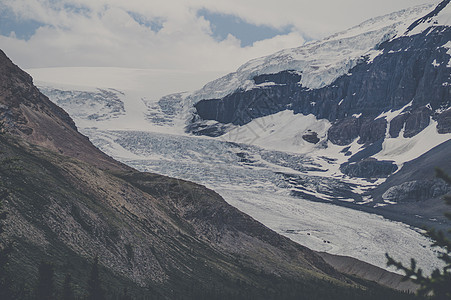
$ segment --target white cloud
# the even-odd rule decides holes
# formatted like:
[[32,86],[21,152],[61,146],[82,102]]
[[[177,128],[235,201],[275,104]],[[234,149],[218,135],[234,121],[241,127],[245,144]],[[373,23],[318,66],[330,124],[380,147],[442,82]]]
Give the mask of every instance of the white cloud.
[[[370,18],[382,15],[413,6],[425,3],[432,1],[423,0],[381,0],[377,1],[365,0],[324,0],[320,1],[302,0],[286,0],[272,1],[250,0],[243,1],[239,0],[218,1],[204,0],[198,0],[197,3],[213,11],[237,15],[250,23],[270,25],[280,28],[287,25],[293,25],[301,32],[305,33],[314,38],[319,38],[356,25]],[[431,0],[434,2],[439,2],[442,0]]]
[[[366,0],[319,1],[283,0],[277,1],[252,0],[242,1],[234,0],[222,1],[200,0],[132,0],[128,1],[118,0],[3,0],[5,7],[9,7],[19,18],[35,20],[48,25],[39,28],[27,42],[13,37],[0,36],[0,47],[17,63],[23,68],[59,66],[104,66],[169,69],[195,69],[207,71],[232,71],[247,60],[272,53],[281,49],[298,46],[304,42],[302,35],[318,38],[354,25],[371,17],[425,2],[425,0],[381,0],[377,2]],[[288,34],[257,42],[250,46],[242,48],[238,40],[232,36],[219,42],[212,37],[210,22],[197,15],[197,11],[202,8],[215,12],[236,15],[250,23],[258,25],[267,25],[278,28],[288,25],[293,26],[293,31]],[[137,22],[128,12],[138,14],[149,21],[160,20],[162,27],[157,32]]]

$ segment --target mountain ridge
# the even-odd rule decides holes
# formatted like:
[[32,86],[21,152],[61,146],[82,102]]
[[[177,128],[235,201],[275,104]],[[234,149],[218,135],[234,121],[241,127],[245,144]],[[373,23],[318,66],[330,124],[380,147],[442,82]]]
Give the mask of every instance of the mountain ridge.
[[[129,169],[128,167],[114,160],[93,146],[85,136],[79,134],[74,122],[66,112],[52,102],[45,96],[33,85],[33,81],[30,75],[20,69],[9,60],[4,52],[0,50],[0,59],[2,63],[0,66],[0,78],[2,93],[0,96],[0,114],[3,120],[5,130],[21,137],[28,141],[51,149],[63,154],[73,157],[77,157],[82,160],[86,160],[93,164],[102,168],[110,169]],[[90,155],[83,157],[79,156],[89,148]]]
[[[403,33],[410,23],[421,17],[434,8],[435,4],[425,4],[371,19],[349,29],[332,35],[321,40],[309,42],[300,47],[282,50],[271,55],[251,60],[240,67],[235,71],[223,77],[208,83],[201,89],[193,93],[189,98],[190,103],[194,104],[203,99],[212,99],[221,98],[240,89],[256,88],[252,81],[255,76],[266,74],[275,74],[287,70],[295,70],[304,76],[308,75],[320,80],[313,81],[302,78],[301,82],[305,88],[318,89],[331,83],[340,76],[345,74],[361,60],[361,56],[366,55],[376,56],[376,49],[379,44]],[[335,56],[330,54],[330,50],[335,51]],[[328,72],[329,68],[338,72]],[[336,63],[344,65],[337,68]],[[353,51],[350,47],[355,47],[357,51]],[[336,57],[344,59],[341,62]],[[322,81],[321,77],[328,78]],[[325,76],[316,76],[321,74]]]
[[[274,73],[268,72],[249,78],[253,83],[245,87],[227,90],[228,94],[221,98],[207,98],[194,101],[194,110],[186,128],[190,133],[216,137],[223,136],[236,129],[245,128],[251,121],[265,118],[283,111],[291,111],[296,115],[312,115],[319,120],[328,120],[330,125],[325,134],[312,130],[303,133],[305,145],[314,144],[313,149],[327,148],[327,142],[344,147],[349,146],[356,141],[361,147],[359,152],[343,151],[350,158],[345,160],[348,165],[342,165],[342,171],[362,160],[372,158],[372,163],[376,168],[378,163],[376,156],[397,161],[396,156],[382,155],[383,150],[393,144],[396,139],[405,140],[416,136],[431,125],[436,127],[437,135],[444,138],[450,134],[451,92],[449,83],[450,75],[449,63],[450,59],[448,44],[451,37],[451,25],[434,22],[419,33],[413,33],[388,26],[395,32],[402,32],[398,35],[385,35],[382,29],[383,40],[379,42],[371,38],[365,42],[366,33],[358,33],[357,37],[363,40],[362,44],[374,45],[374,49],[364,46],[366,53],[361,55],[355,65],[348,58],[349,73],[346,68],[338,77],[329,83],[324,81],[318,86],[310,87],[303,84],[304,71],[296,71],[296,63],[288,64],[284,70]],[[447,12],[450,8],[449,1],[442,1],[433,11],[409,25],[405,20],[413,19],[408,12],[416,11],[416,17],[432,6],[423,6],[404,11],[404,15],[396,13],[380,18],[384,20],[396,16],[392,21],[402,27],[415,28],[425,20]],[[212,89],[214,85],[229,80],[233,73],[206,85],[205,89],[194,93],[193,99]],[[258,59],[259,62],[273,59],[277,62],[277,55]],[[315,69],[315,62],[307,62],[306,66]],[[372,178],[371,172],[356,177]],[[309,140],[310,135],[323,138]],[[307,45],[296,49],[298,51],[310,47]],[[333,37],[345,36],[346,31]],[[397,162],[397,167],[402,167],[403,162]],[[246,64],[238,70],[246,69]],[[397,168],[385,175],[389,176]],[[333,56],[333,51],[326,52]],[[327,37],[322,43],[329,41]],[[251,61],[249,65],[256,64]],[[302,146],[298,151],[302,152]]]
[[[114,289],[128,288],[135,297],[154,296],[166,299],[172,298],[193,299],[201,297],[214,297],[220,299],[259,297],[278,298],[286,293],[286,298],[296,295],[309,295],[330,300],[330,293],[338,299],[350,290],[358,297],[367,293],[361,287],[374,291],[378,289],[364,283],[357,284],[332,268],[316,253],[277,234],[229,205],[216,193],[196,184],[155,174],[138,172],[113,160],[94,147],[87,138],[78,133],[67,114],[54,106],[34,87],[27,76],[4,55],[0,55],[0,65],[10,68],[0,68],[0,78],[8,78],[2,82],[0,97],[3,106],[0,116],[7,133],[0,136],[1,153],[0,175],[4,186],[11,194],[4,202],[7,211],[6,232],[9,240],[15,241],[15,250],[11,255],[12,278],[18,281],[22,299],[28,299],[26,282],[36,281],[38,264],[42,260],[52,260],[56,273],[56,282],[61,285],[63,274],[71,273],[77,285],[77,295],[83,294],[83,273],[87,274],[91,258],[98,256],[109,296],[114,297]],[[382,289],[381,294],[393,293]],[[8,162],[14,163],[12,170]]]

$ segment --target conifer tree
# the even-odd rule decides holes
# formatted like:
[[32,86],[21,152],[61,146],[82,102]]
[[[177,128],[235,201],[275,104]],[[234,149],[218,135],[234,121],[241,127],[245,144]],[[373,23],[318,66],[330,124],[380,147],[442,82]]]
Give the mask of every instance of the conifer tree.
[[120,300],[131,300],[131,298],[128,294],[128,290],[126,286],[123,290],[123,291],[120,297]]
[[[430,296],[430,299],[439,300],[447,300],[451,299],[451,240],[447,238],[444,232],[431,229],[425,234],[433,240],[432,247],[440,247],[438,258],[444,262],[445,266],[441,269],[435,269],[430,276],[424,276],[422,269],[417,267],[416,259],[412,258],[410,267],[406,267],[400,262],[395,260],[387,254],[386,255],[388,260],[387,265],[390,266],[394,266],[405,273],[404,280],[410,280],[420,285],[417,295],[425,297]],[[436,169],[436,176],[442,179],[448,184],[451,185],[451,178],[440,169]],[[445,202],[448,206],[451,206],[451,195],[446,195],[444,198]],[[446,211],[445,216],[447,219],[451,220],[451,213]],[[451,228],[447,232],[451,234]]]
[[8,195],[9,193],[5,190],[1,190],[0,193],[0,236],[4,231],[4,222],[7,216],[7,212],[4,210],[3,205],[3,199],[5,199]]
[[[13,299],[13,281],[9,273],[9,257],[13,250],[13,242],[4,235],[5,228],[4,228],[8,213],[3,206],[5,201],[9,196],[11,194],[5,184],[5,179],[0,176],[0,299]],[[0,170],[2,171],[2,175],[21,170],[22,169],[15,164],[19,159],[12,157],[2,157],[0,160]],[[6,132],[4,122],[0,120],[0,138],[4,136]],[[1,150],[0,154],[4,154]]]
[[104,294],[101,284],[99,273],[98,259],[97,255],[94,259],[94,260],[90,274],[88,281],[88,295],[87,299],[90,300],[101,300],[105,299]]
[[52,264],[48,262],[41,262],[39,266],[38,273],[38,283],[36,289],[36,300],[50,300],[54,299],[54,268]]
[[63,284],[62,295],[62,300],[74,300],[75,298],[72,286],[72,278],[70,274],[66,274],[65,279]]
[[7,213],[3,207],[3,201],[9,194],[7,190],[1,190],[0,193],[0,299],[9,299],[13,296],[11,294],[12,284],[10,276],[8,274],[8,269],[9,255],[12,250],[12,244],[6,240],[3,235],[4,229],[4,222],[7,217]]

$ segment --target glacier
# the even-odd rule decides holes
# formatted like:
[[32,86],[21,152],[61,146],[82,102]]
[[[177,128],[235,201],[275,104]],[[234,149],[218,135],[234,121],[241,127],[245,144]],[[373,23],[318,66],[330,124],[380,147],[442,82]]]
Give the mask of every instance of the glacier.
[[[411,23],[431,11],[436,3],[431,3],[373,19],[325,39],[250,61],[234,72],[209,83],[197,91],[170,94],[169,87],[165,86],[164,93],[153,91],[144,70],[105,69],[95,68],[80,70],[88,75],[71,83],[66,80],[74,73],[74,68],[29,69],[42,92],[71,115],[79,129],[100,149],[114,158],[139,170],[157,173],[202,184],[216,191],[229,203],[279,233],[314,250],[353,257],[386,269],[386,252],[406,263],[410,257],[417,257],[420,265],[427,273],[442,265],[427,238],[422,235],[422,231],[402,223],[389,220],[366,209],[380,207],[394,203],[373,203],[368,191],[385,181],[379,178],[367,179],[352,178],[340,172],[340,165],[348,159],[347,154],[360,152],[364,147],[355,140],[346,150],[327,141],[327,132],[332,124],[327,120],[319,120],[313,115],[294,114],[288,110],[256,119],[243,126],[226,124],[227,134],[217,137],[195,136],[185,131],[186,122],[192,117],[193,104],[202,99],[220,98],[238,89],[253,89],[258,87],[251,79],[257,75],[289,70],[302,74],[300,85],[310,89],[323,87],[343,75],[359,62],[371,63],[380,53],[375,48],[381,43],[402,35],[414,34],[407,29]],[[435,122],[431,121],[428,127],[412,138],[386,138],[375,158],[394,160],[399,167],[451,138],[451,134],[438,134]],[[320,142],[314,144],[307,142],[301,137],[314,128]],[[393,118],[398,111],[387,111],[382,117]],[[445,23],[446,11],[435,19]],[[428,143],[421,142],[428,137]]]
[[[422,235],[420,230],[398,222],[391,221],[380,216],[350,208],[337,206],[334,202],[339,201],[344,203],[353,202],[367,203],[368,199],[364,197],[352,199],[378,183],[333,176],[333,165],[338,173],[338,166],[334,158],[313,158],[306,153],[291,152],[286,149],[278,150],[263,144],[259,145],[245,144],[218,138],[191,136],[183,131],[183,113],[179,110],[162,110],[157,101],[153,102],[143,96],[139,98],[135,92],[117,91],[124,103],[125,113],[111,118],[87,119],[76,106],[81,103],[74,97],[71,105],[62,96],[62,85],[52,90],[48,81],[42,89],[50,99],[64,108],[71,114],[80,130],[100,149],[114,158],[141,171],[153,172],[201,184],[216,191],[229,203],[279,233],[314,250],[353,257],[383,268],[387,268],[385,256],[387,252],[408,262],[407,257],[421,257],[419,264],[427,272],[441,265],[430,245],[430,241]],[[66,85],[66,92],[76,95],[86,95]],[[92,99],[97,102],[98,91],[86,88],[87,92],[93,93]],[[115,102],[117,98],[112,94],[104,94],[103,103],[108,103],[108,95],[113,95],[111,102]],[[292,112],[283,112],[284,118],[291,123]],[[126,110],[131,107],[145,108],[140,112]],[[164,119],[147,117],[156,114],[165,115]],[[320,122],[317,126],[326,130],[328,123]],[[304,116],[312,122],[319,122],[312,117]],[[184,100],[175,96],[169,99]],[[338,196],[336,191],[341,191],[342,195]],[[271,127],[269,120],[264,123]],[[282,122],[273,126],[283,126]]]

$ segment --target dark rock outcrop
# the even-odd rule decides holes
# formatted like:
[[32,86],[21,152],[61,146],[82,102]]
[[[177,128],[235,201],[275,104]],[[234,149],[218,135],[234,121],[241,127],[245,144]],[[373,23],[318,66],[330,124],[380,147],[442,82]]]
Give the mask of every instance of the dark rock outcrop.
[[392,186],[382,195],[382,199],[386,201],[401,202],[415,202],[422,201],[438,197],[451,192],[451,187],[447,185],[444,181],[439,179],[433,180],[421,180],[405,182],[399,185]]
[[[451,87],[448,83],[449,75],[447,48],[441,47],[451,40],[451,27],[438,26],[412,36],[405,36],[384,42],[377,48],[384,52],[369,63],[364,60],[352,69],[348,75],[342,76],[328,86],[318,89],[306,89],[299,84],[299,76],[286,71],[275,74],[260,75],[254,79],[256,83],[269,82],[277,83],[276,85],[259,87],[247,91],[239,90],[221,99],[202,100],[195,104],[196,112],[200,119],[243,125],[256,118],[276,113],[288,109],[296,113],[315,115],[319,119],[327,119],[334,123],[329,132],[329,139],[335,144],[346,145],[359,136],[361,143],[374,142],[385,135],[383,119],[373,121],[383,112],[398,110],[412,102],[405,116],[394,119],[391,135],[396,136],[405,125],[405,137],[414,136],[428,125],[431,117],[440,121],[440,133],[451,127],[449,118],[441,117],[441,113],[431,113],[437,110],[451,106]],[[356,114],[362,117],[356,120],[350,117]]]
[[440,134],[451,133],[451,109],[449,109],[445,111],[438,115],[437,119],[438,125],[437,124],[437,129]]
[[301,75],[300,75],[295,71],[285,71],[275,74],[265,74],[259,75],[254,77],[253,80],[257,85],[264,83],[268,83],[281,84],[285,85],[288,84],[294,84],[299,83],[301,79]]
[[450,2],[450,0],[445,0],[440,3],[439,3],[435,9],[425,16],[419,19],[413,23],[408,27],[407,32],[409,32],[416,28],[419,25],[423,23],[430,23],[432,18],[440,13]]
[[364,144],[370,144],[382,139],[385,137],[387,122],[384,118],[380,118],[375,120],[369,119],[364,120],[361,125],[359,134],[360,138],[357,143]]
[[397,138],[404,127],[404,125],[407,119],[409,118],[410,114],[411,113],[402,113],[391,120],[390,125],[389,131],[390,137],[395,138]]
[[394,174],[388,177],[386,181],[371,191],[371,195],[375,203],[384,203],[384,200],[392,201],[398,203],[395,205],[389,205],[382,208],[387,217],[394,216],[394,218],[401,217],[401,221],[417,227],[424,227],[433,228],[446,231],[449,227],[449,221],[443,216],[443,212],[448,209],[441,197],[450,191],[450,187],[445,185],[442,181],[436,178],[435,173],[435,168],[440,168],[449,175],[451,172],[451,160],[449,159],[451,151],[451,140],[445,142],[415,159],[404,164],[401,169]]
[[337,145],[341,145],[342,146],[347,145],[357,138],[359,135],[361,124],[361,120],[352,117],[350,118],[346,118],[335,123],[333,125],[328,132],[328,139],[333,143]]
[[351,163],[346,163],[340,166],[340,170],[345,174],[352,177],[369,178],[376,178],[387,177],[396,171],[398,167],[392,162],[388,161],[377,161],[379,160],[368,158],[370,159],[364,159],[357,162]]
[[392,186],[399,186],[406,182],[417,182],[426,181],[431,182],[436,180],[435,173],[435,168],[439,167],[440,168],[449,174],[451,171],[451,161],[449,158],[451,151],[451,140],[438,146],[419,157],[409,162],[405,163],[401,169],[395,174],[391,176],[382,184],[375,189],[372,193],[374,200],[380,200],[385,192]]
[[410,113],[407,118],[405,122],[405,126],[404,137],[407,138],[413,137],[424,129],[430,124],[431,110],[425,107],[420,107]]
[[302,138],[306,141],[313,144],[317,144],[320,140],[318,137],[318,134],[315,132],[310,131],[303,135],[302,134]]

